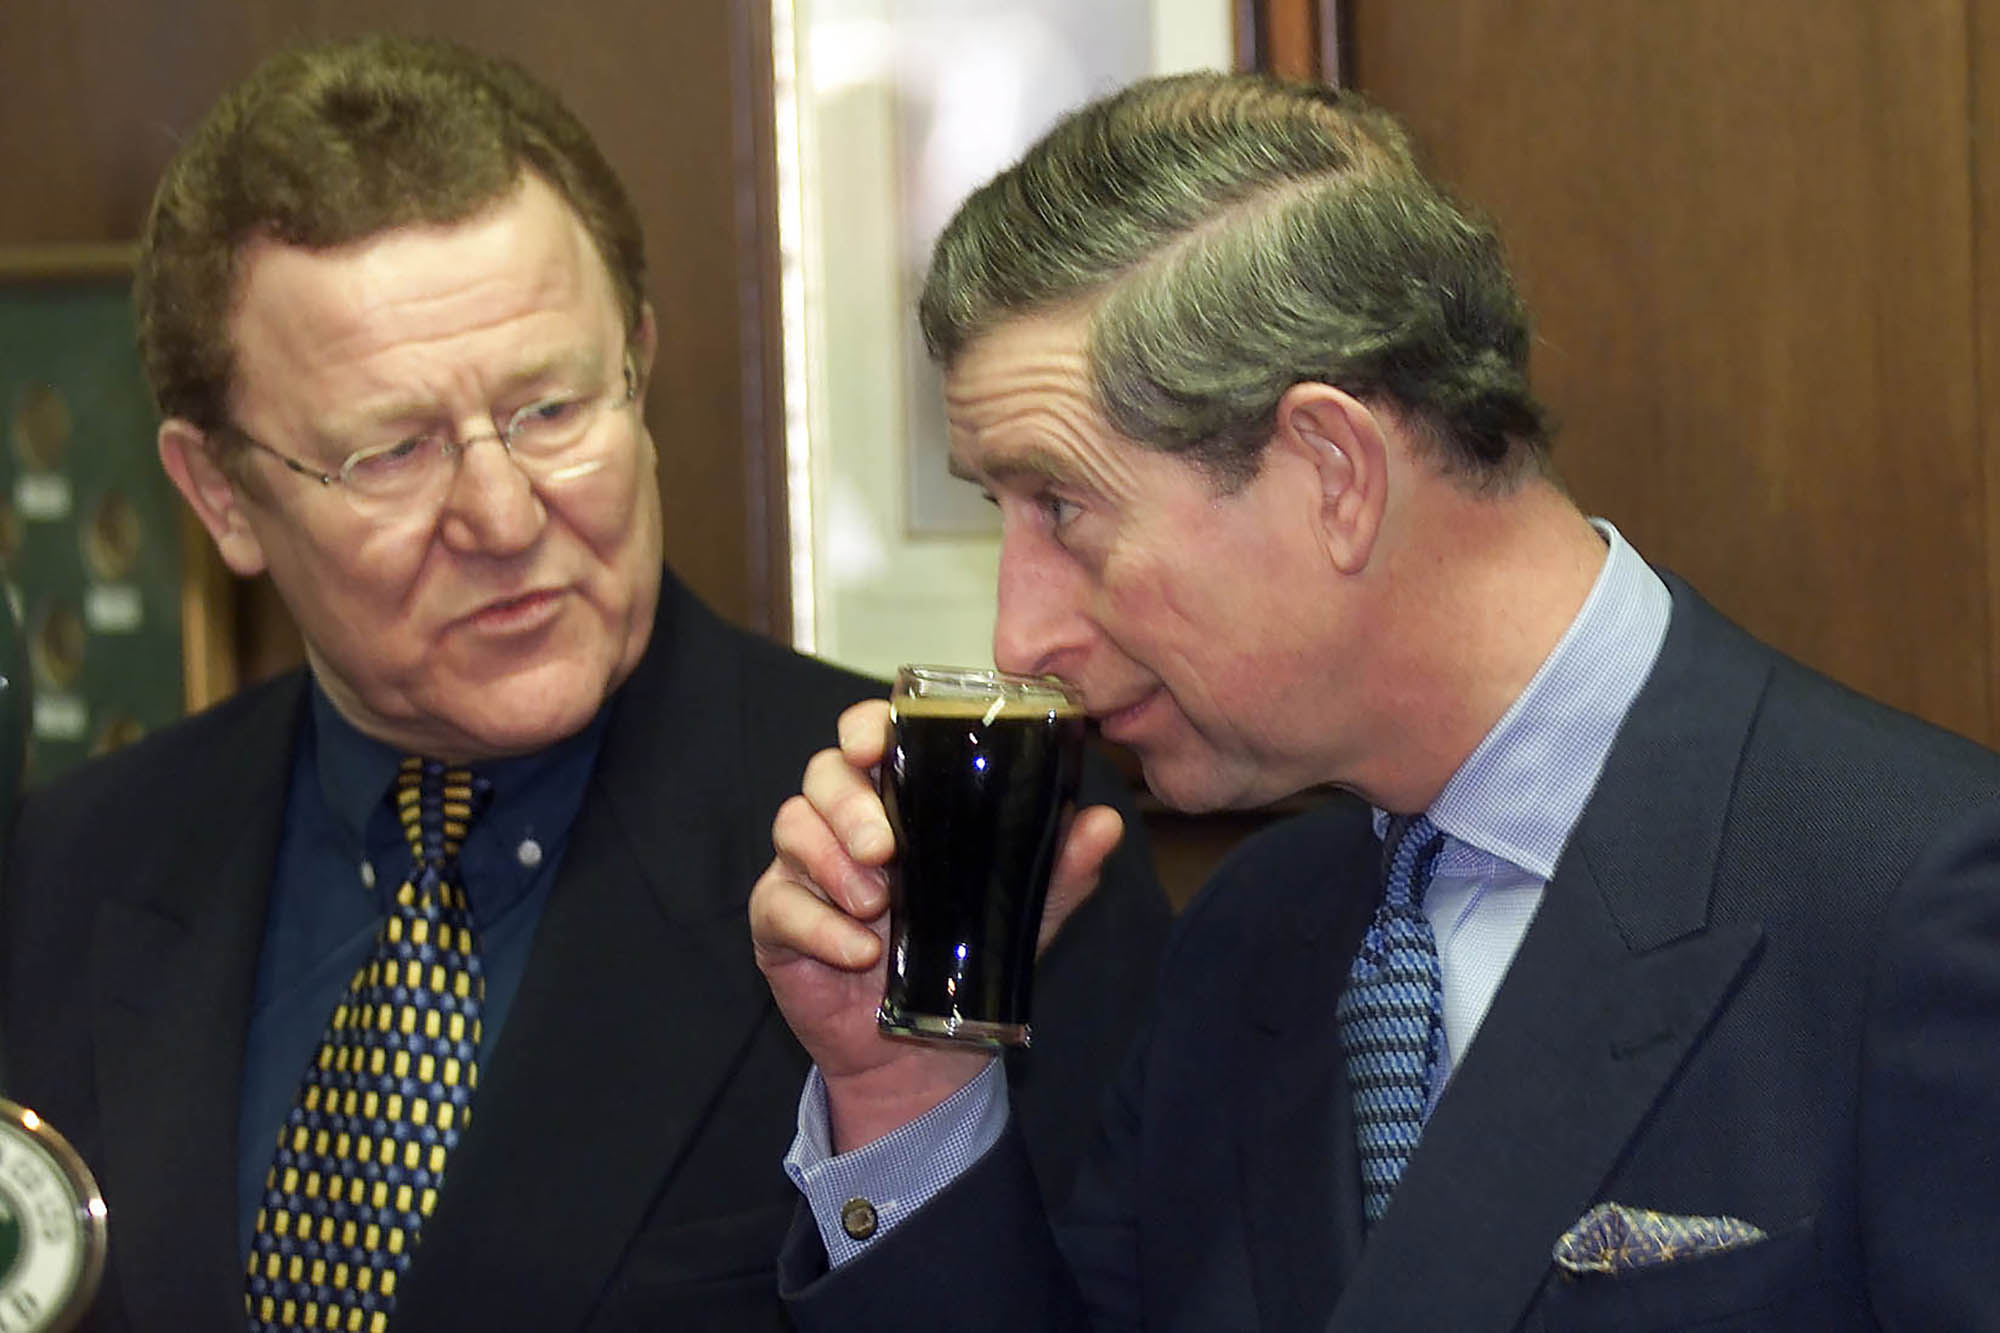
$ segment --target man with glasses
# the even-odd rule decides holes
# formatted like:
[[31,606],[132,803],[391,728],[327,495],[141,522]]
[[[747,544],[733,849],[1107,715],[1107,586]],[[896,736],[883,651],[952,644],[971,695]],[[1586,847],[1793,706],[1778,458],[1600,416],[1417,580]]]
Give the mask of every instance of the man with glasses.
[[[805,1058],[775,1012],[741,938],[745,892],[768,853],[770,816],[841,708],[881,688],[726,627],[662,569],[661,506],[643,403],[656,343],[637,217],[587,133],[518,69],[437,43],[373,39],[288,52],[254,72],[193,131],[162,180],[145,234],[137,284],[141,347],[161,410],[160,458],[233,572],[269,575],[300,629],[310,668],[258,687],[32,795],[16,820],[0,905],[10,1094],[59,1126],[94,1168],[110,1210],[110,1261],[91,1329],[285,1327],[372,1329],[782,1328],[771,1267],[791,1201],[774,1159],[788,1139]],[[1020,1070],[1022,1098],[1050,1109],[1037,1143],[1051,1185],[1066,1179],[1084,1128],[1068,1107],[1091,1098],[1132,1025],[1166,911],[1135,846],[1086,941],[1046,968],[1047,1039]]]

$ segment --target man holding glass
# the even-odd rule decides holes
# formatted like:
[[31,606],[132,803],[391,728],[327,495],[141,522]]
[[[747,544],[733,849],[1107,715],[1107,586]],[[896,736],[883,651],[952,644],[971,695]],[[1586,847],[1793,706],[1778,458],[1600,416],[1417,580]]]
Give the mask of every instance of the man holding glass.
[[[441,43],[379,38],[305,48],[273,58],[226,96],[181,147],[157,193],[137,276],[141,347],[162,410],[161,461],[234,572],[270,575],[302,634],[309,665],[115,754],[28,798],[14,823],[1,902],[9,1095],[55,1123],[93,1167],[110,1211],[110,1262],[88,1329],[241,1328],[413,1329],[782,1328],[771,1263],[791,1206],[777,1169],[807,1061],[774,1011],[740,937],[745,890],[767,855],[770,816],[839,710],[884,688],[727,627],[662,569],[661,503],[643,404],[656,343],[638,220],[612,170],[566,108],[517,68]],[[1053,958],[1043,1004],[1057,1029],[1017,1070],[1027,1103],[1046,1107],[1037,1167],[1059,1183],[1081,1147],[1073,1102],[1092,1099],[1134,1024],[1167,908],[1135,854],[1073,962]]]
[[[774,825],[778,856],[751,896],[751,927],[769,985],[815,1062],[788,1165],[806,1198],[780,1267],[801,1328],[1222,1330],[1608,1328],[2000,1328],[1989,1256],[2000,1249],[2000,757],[1851,694],[1751,639],[1563,494],[1526,376],[1528,326],[1492,233],[1423,176],[1398,125],[1350,95],[1244,77],[1197,75],[1145,82],[1076,113],[964,206],[938,243],[920,313],[946,378],[954,470],[987,492],[1004,519],[995,655],[1002,668],[1062,676],[1168,803],[1190,810],[1253,805],[1324,784],[1358,797],[1281,824],[1236,852],[1178,923],[1144,1035],[1127,1057],[1076,1193],[1051,1224],[1022,1164],[1004,1086],[984,1059],[884,1041],[874,1032],[888,836],[866,772],[881,756],[879,703],[852,709]],[[1085,895],[1119,821],[1096,810],[1075,820],[1051,894],[1045,932]],[[869,1235],[842,1226],[846,1195],[875,1203]]]

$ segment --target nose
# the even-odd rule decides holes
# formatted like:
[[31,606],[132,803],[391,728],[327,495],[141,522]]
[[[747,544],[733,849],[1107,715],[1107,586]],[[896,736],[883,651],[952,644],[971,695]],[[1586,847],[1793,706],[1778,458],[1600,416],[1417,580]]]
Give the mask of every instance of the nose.
[[1004,520],[997,587],[997,608],[993,642],[994,662],[1000,670],[1029,674],[1064,674],[1087,647],[1091,635],[1084,575],[1071,558],[1030,523]]
[[455,460],[455,471],[440,516],[440,531],[448,544],[463,551],[491,554],[512,554],[528,547],[539,535],[547,519],[546,507],[527,474],[518,466],[502,440],[491,431],[464,436]]

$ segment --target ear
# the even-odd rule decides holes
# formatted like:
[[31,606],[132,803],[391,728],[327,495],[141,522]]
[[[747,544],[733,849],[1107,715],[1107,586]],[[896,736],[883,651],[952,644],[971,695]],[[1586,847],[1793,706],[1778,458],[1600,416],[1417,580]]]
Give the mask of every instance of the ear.
[[653,307],[649,301],[642,304],[639,321],[631,336],[630,347],[634,363],[637,389],[642,408],[657,344],[657,331]]
[[1365,403],[1330,385],[1309,382],[1294,385],[1280,398],[1272,444],[1307,462],[1319,483],[1319,522],[1322,541],[1331,562],[1344,573],[1358,573],[1366,566],[1379,536],[1388,493],[1387,446],[1383,424]]
[[237,484],[216,461],[204,432],[182,418],[164,420],[158,432],[158,450],[165,471],[207,530],[225,564],[238,576],[249,577],[262,572],[267,565],[259,540],[247,519]]

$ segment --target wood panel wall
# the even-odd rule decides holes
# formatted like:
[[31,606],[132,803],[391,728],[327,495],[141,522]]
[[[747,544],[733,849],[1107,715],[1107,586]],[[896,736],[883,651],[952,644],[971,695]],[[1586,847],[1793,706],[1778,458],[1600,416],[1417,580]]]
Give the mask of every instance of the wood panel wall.
[[[779,443],[767,425],[774,388],[764,376],[770,274],[765,241],[769,106],[767,6],[747,0],[694,3],[621,0],[559,6],[508,0],[9,0],[0,27],[0,180],[0,246],[131,240],[141,224],[154,181],[177,141],[221,92],[266,53],[305,38],[384,30],[448,37],[520,61],[557,90],[590,128],[629,188],[646,226],[660,348],[646,414],[660,451],[669,561],[721,613],[746,626],[782,635],[788,627],[781,472],[771,466]],[[296,658],[296,638],[266,589],[253,584],[240,616],[240,646],[252,678]]]
[[2000,746],[2000,0],[1976,0],[1970,5],[1969,62],[1972,100],[1971,151],[1973,247],[1976,258],[1973,295],[1978,337],[1977,399],[1979,407],[1979,438],[1984,460],[1984,514],[1986,531],[1988,742]]
[[1410,122],[1438,172],[1497,219],[1537,321],[1535,376],[1561,422],[1556,458],[1582,504],[1615,520],[1643,553],[1683,574],[1751,630],[1861,690],[1988,743],[2000,742],[2000,331],[2000,242],[1990,240],[2000,207],[2000,0],[1680,0],[1348,0],[1352,82]]

